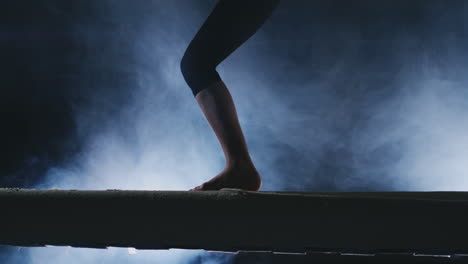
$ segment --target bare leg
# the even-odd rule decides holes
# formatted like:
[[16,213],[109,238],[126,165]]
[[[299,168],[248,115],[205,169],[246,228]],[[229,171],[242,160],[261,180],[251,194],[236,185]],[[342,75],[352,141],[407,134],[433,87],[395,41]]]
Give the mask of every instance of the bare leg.
[[192,190],[218,190],[222,188],[235,188],[255,191],[260,189],[261,185],[261,178],[254,165],[249,154],[245,139],[239,123],[235,106],[230,93],[223,81],[219,81],[207,88],[199,92],[195,97],[206,118],[214,131],[222,147],[226,160],[226,168],[220,173],[209,181]]

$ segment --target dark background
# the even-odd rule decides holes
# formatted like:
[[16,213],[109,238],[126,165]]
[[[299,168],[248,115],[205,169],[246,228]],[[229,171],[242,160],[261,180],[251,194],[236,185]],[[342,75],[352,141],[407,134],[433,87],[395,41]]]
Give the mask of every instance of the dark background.
[[[321,1],[283,0],[276,11],[259,32],[217,68],[233,94],[253,159],[264,179],[264,190],[329,191],[465,190],[468,137],[466,74],[468,30],[468,1],[458,0],[370,1],[325,0]],[[215,175],[224,165],[221,149],[180,74],[178,63],[186,47],[217,1],[94,1],[22,0],[2,2],[0,25],[0,78],[2,90],[0,98],[0,187],[99,189],[188,189]],[[3,248],[4,256],[25,263],[36,257],[45,257],[45,249],[20,251],[16,248]],[[78,253],[108,262],[113,258],[94,253]]]

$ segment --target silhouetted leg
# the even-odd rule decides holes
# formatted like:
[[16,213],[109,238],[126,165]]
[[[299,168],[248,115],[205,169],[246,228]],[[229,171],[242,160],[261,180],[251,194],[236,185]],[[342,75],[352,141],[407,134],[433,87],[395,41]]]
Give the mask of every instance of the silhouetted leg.
[[220,0],[190,44],[181,62],[181,67],[183,74],[207,120],[213,129],[222,147],[226,160],[226,168],[212,179],[195,188],[195,190],[217,190],[223,188],[237,188],[249,190],[258,190],[261,185],[261,179],[250,157],[248,150],[238,119],[234,103],[228,89],[216,70],[217,65],[255,33],[271,14],[278,3],[278,0]]

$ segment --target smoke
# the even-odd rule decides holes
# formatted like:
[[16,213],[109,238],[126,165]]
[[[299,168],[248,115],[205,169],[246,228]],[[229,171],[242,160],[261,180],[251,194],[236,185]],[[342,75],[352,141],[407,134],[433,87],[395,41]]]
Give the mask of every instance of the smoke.
[[[77,86],[80,90],[79,97],[85,97],[81,103],[75,105],[75,121],[82,151],[73,155],[70,162],[50,168],[45,178],[36,188],[84,189],[187,190],[210,178],[223,169],[222,152],[209,126],[181,75],[179,64],[186,47],[210,11],[208,4],[190,1],[176,2],[159,1],[130,3],[123,1],[102,1],[91,6],[92,16],[76,23],[74,34],[84,56],[78,61],[83,79]],[[63,247],[26,248],[30,263],[80,263],[84,262],[115,263],[152,263],[156,261],[164,263],[207,263],[211,261],[229,263],[231,256],[227,254],[208,253],[198,250],[182,250],[154,251],[114,248],[104,250]],[[207,5],[203,11],[199,11],[203,4]]]
[[465,191],[468,186],[465,179],[468,172],[466,164],[468,138],[466,134],[468,127],[468,122],[466,118],[467,104],[467,96],[464,82],[447,80],[434,73],[410,88],[414,91],[400,99],[399,106],[406,111],[398,113],[401,125],[397,128],[392,129],[391,134],[387,138],[392,138],[402,141],[403,147],[403,154],[393,170],[397,178],[398,189],[422,191],[442,190],[447,191]]
[[[253,160],[263,178],[263,190],[318,191],[466,190],[468,140],[467,99],[465,68],[467,55],[466,6],[463,1],[440,2],[434,1],[393,1],[385,4],[361,0],[350,6],[343,1],[282,1],[271,19],[250,39],[218,67],[218,71],[231,91]],[[217,1],[180,1],[95,1],[91,12],[75,24],[74,33],[82,55],[77,59],[83,79],[75,84],[80,101],[75,106],[75,121],[81,152],[70,155],[69,162],[50,168],[38,188],[86,189],[187,190],[211,178],[223,169],[224,158],[216,138],[195,101],[179,70],[180,60],[186,47]],[[158,261],[169,263],[207,262],[210,257],[199,251],[147,251],[120,249],[99,250],[53,247],[26,249],[31,263],[94,262],[133,262]]]
[[455,1],[450,4],[433,3],[419,6],[416,10],[420,13],[418,20],[406,25],[406,32],[394,36],[393,45],[386,46],[392,49],[384,51],[396,57],[401,62],[391,84],[395,92],[380,103],[368,116],[362,127],[352,133],[353,141],[351,146],[356,157],[353,161],[353,166],[358,168],[357,174],[351,178],[369,182],[382,180],[381,174],[385,176],[384,180],[392,184],[392,190],[411,191],[463,191],[467,189],[466,178],[468,171],[466,164],[467,150],[467,104],[468,94],[466,88],[467,80],[465,75],[461,73],[466,66],[467,49],[463,48],[467,43],[466,32],[466,3]]
[[203,252],[196,250],[182,250],[178,249],[162,250],[139,250],[123,248],[91,249],[80,249],[68,247],[55,247],[50,246],[43,248],[33,248],[29,249],[29,258],[26,263],[36,264],[49,263],[68,263],[72,264],[79,263],[164,263],[191,263],[189,264],[202,263],[206,264],[213,263],[224,263],[229,264],[232,258],[232,254],[211,253]]
[[[210,130],[189,90],[181,76],[179,64],[184,50],[206,15],[201,13],[197,20],[191,17],[197,14],[188,10],[196,4],[190,2],[173,4],[158,1],[137,5],[129,8],[125,2],[104,2],[99,4],[99,10],[106,13],[107,24],[117,23],[111,29],[108,36],[103,37],[88,32],[104,30],[93,24],[82,25],[77,29],[78,39],[86,39],[93,55],[83,64],[91,70],[104,60],[108,60],[103,68],[90,73],[92,76],[104,74],[108,71],[125,75],[120,79],[129,78],[120,95],[116,90],[100,89],[90,92],[90,101],[76,109],[76,122],[83,139],[84,150],[77,155],[74,162],[63,167],[51,168],[40,188],[109,189],[113,188],[128,189],[188,189],[219,168],[219,147],[214,140],[210,140],[214,134]],[[104,55],[94,53],[97,45],[103,38],[108,38],[106,49],[115,51]],[[183,35],[187,21],[180,22],[180,17],[185,17],[188,21],[195,20],[193,30]],[[122,53],[124,57],[113,59],[109,56],[115,53]],[[158,10],[157,14],[150,12],[144,10]],[[159,13],[162,8],[168,13]],[[215,159],[207,158],[208,154]],[[185,10],[186,14],[178,14]],[[101,82],[108,86],[109,82]]]

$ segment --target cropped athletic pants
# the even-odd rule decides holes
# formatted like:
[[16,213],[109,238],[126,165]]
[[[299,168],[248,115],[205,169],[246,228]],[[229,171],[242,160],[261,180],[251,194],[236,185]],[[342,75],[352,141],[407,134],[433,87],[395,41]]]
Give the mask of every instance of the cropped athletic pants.
[[182,73],[185,80],[195,96],[202,90],[208,87],[212,84],[221,80],[216,68],[219,64],[256,32],[272,13],[280,0],[220,0],[214,8],[187,48],[182,59],[180,64]]

